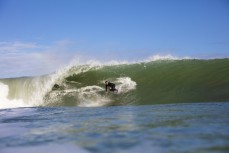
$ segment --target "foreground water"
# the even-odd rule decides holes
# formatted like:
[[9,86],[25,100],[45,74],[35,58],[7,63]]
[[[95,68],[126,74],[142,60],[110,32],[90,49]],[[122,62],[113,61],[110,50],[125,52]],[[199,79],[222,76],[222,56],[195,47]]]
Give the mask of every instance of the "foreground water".
[[53,152],[57,153],[68,152],[74,152],[81,153],[88,152],[105,153],[130,152],[163,153],[172,152],[176,153],[181,152],[229,152],[229,103],[191,103],[187,104],[167,104],[157,105],[135,106],[123,106],[101,107],[88,108],[76,107],[40,107],[28,108],[6,109],[0,110],[0,153],[22,153]]

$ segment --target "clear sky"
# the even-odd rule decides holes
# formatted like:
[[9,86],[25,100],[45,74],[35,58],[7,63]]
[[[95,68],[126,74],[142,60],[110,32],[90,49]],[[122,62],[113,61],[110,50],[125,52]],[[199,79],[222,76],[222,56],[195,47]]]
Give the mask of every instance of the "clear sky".
[[137,60],[146,58],[155,55],[171,55],[181,57],[185,56],[203,58],[219,58],[229,57],[229,0],[123,0],[0,0],[0,78],[31,75],[38,75],[51,72],[58,68],[61,65],[66,64],[75,58],[106,60]]

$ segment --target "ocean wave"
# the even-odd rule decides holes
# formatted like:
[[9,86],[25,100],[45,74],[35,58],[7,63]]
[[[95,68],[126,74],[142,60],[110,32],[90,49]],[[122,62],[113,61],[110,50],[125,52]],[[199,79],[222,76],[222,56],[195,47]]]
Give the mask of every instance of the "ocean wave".
[[[142,61],[134,62],[116,62],[104,63],[95,61],[91,61],[87,64],[78,64],[74,62],[52,74],[43,76],[18,78],[0,79],[0,108],[24,107],[43,106],[72,106],[91,107],[102,106],[147,104],[166,103],[189,102],[216,102],[229,101],[228,91],[229,89],[229,59],[212,59],[206,60],[198,59],[194,59],[186,57],[180,58],[168,55],[169,56],[154,56]],[[106,95],[104,81],[108,80],[115,83],[119,91],[118,94],[108,93]],[[55,84],[58,85],[56,90],[53,88]]]

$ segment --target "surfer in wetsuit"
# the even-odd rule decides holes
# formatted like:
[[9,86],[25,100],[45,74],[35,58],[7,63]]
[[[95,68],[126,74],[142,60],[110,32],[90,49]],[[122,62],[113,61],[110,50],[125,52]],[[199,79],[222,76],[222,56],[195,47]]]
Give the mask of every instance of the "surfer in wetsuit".
[[106,93],[107,91],[108,86],[109,87],[111,92],[112,90],[114,93],[114,91],[118,92],[119,91],[115,88],[115,84],[108,81],[105,81],[106,89]]

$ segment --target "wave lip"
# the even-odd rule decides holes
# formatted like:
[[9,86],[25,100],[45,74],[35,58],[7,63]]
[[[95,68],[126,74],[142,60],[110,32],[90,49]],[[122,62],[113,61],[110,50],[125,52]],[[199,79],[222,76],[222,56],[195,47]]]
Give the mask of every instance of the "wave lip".
[[162,56],[164,55],[157,55],[151,56],[144,60],[142,61],[147,62],[159,61],[168,60],[180,60],[195,59],[187,56],[186,57],[182,57],[174,56],[169,54],[167,55]]

